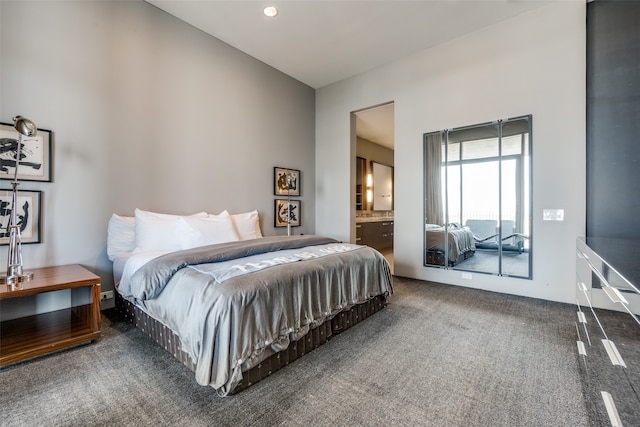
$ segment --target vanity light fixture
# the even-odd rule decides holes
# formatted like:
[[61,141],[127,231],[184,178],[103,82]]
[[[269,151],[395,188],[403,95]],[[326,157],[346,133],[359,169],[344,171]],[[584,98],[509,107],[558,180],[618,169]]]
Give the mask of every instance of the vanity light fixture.
[[275,17],[278,13],[278,11],[276,7],[272,6],[269,6],[264,8],[263,13],[268,17]]

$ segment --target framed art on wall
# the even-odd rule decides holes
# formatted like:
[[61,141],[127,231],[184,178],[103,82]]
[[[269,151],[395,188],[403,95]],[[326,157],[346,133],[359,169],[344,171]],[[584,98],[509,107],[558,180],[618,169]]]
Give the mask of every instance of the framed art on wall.
[[300,196],[300,170],[290,169],[278,167],[274,167],[274,194],[281,196]]
[[[38,129],[36,135],[32,137],[22,136],[22,147],[20,160],[17,177],[18,180],[23,180],[51,182],[51,156],[52,150],[51,131],[44,129]],[[0,179],[14,179],[16,156],[18,145],[18,133],[12,124],[0,123]]]
[[[17,191],[17,211],[16,209],[17,222],[20,227],[21,244],[36,243],[41,243],[41,191],[28,191]],[[8,226],[10,222],[12,203],[12,190],[2,189],[0,193],[0,245],[8,245],[9,241],[9,233]]]
[[287,227],[287,215],[289,215],[290,223],[292,227],[301,225],[301,202],[298,200],[287,201],[286,199],[275,199],[275,227]]

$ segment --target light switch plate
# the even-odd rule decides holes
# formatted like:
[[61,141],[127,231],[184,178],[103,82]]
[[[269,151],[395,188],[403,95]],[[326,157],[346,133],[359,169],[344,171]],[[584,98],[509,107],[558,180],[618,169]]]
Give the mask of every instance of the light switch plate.
[[544,209],[543,212],[543,220],[546,221],[564,221],[564,209]]

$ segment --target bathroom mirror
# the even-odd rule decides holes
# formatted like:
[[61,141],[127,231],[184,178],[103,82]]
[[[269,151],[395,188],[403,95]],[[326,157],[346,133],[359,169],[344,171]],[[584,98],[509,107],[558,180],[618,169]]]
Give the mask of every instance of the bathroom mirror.
[[424,134],[424,207],[425,226],[424,266],[471,271],[496,275],[531,278],[532,231],[531,222],[531,115]]
[[388,211],[393,210],[393,168],[373,161],[371,163],[373,175],[373,210]]

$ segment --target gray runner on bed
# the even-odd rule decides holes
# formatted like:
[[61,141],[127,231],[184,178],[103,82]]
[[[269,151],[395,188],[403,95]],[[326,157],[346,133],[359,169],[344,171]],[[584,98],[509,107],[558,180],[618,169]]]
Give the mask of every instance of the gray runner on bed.
[[[180,337],[183,350],[188,353],[196,364],[196,380],[199,384],[212,386],[222,395],[229,394],[242,379],[242,372],[256,365],[269,356],[288,347],[289,343],[303,336],[312,328],[331,318],[338,312],[379,295],[392,294],[392,281],[388,263],[380,253],[366,246],[331,253],[333,248],[339,249],[342,244],[334,239],[312,235],[306,236],[269,237],[254,240],[213,245],[175,252],[153,259],[136,271],[127,283],[121,283],[118,290],[124,297],[141,306],[153,317],[163,322]],[[271,252],[298,249],[305,254],[304,248],[323,244],[330,254],[271,266],[219,282],[208,272],[212,267],[208,264],[228,262]]]

